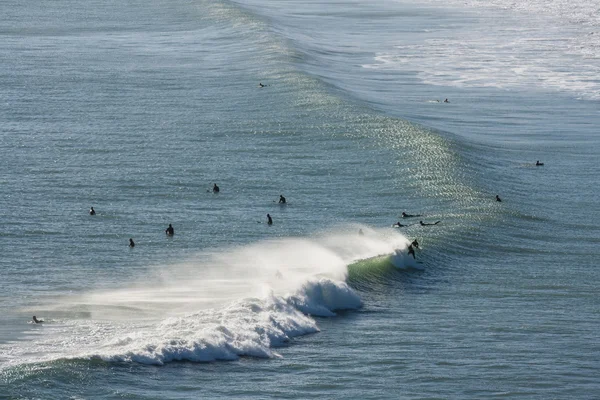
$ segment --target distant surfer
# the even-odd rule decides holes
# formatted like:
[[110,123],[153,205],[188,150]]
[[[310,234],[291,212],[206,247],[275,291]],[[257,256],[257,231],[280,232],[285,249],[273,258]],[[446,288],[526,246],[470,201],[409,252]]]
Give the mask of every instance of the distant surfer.
[[135,247],[135,244],[132,238],[130,238],[129,241],[129,247],[131,248]]
[[282,195],[280,195],[279,202],[279,204],[286,204],[286,198]]
[[91,215],[95,215],[96,213],[93,207],[91,207],[89,211],[90,216]]
[[32,322],[36,324],[40,324],[44,322],[44,320],[38,320],[35,315],[34,317],[33,315]]
[[437,220],[439,221],[437,221],[433,223],[424,223],[423,221],[419,221],[419,222],[421,226],[430,226],[439,224],[441,221]]
[[500,195],[496,195],[496,200],[497,202],[501,202],[502,201],[500,197],[498,196]]
[[220,192],[220,188],[219,187],[215,182],[212,190],[214,194],[215,193],[219,193]]
[[415,248],[419,248],[419,245],[416,239],[412,241],[411,245],[415,247]]
[[406,212],[402,212],[401,216],[404,218],[416,217],[420,217],[422,215],[420,214],[407,214]]
[[444,103],[449,103],[449,101],[447,97],[444,101]]
[[544,166],[544,163],[542,163],[538,160],[537,160],[535,165],[538,166]]
[[408,255],[412,255],[414,260],[415,258],[416,260],[415,253],[414,249],[412,245],[409,245],[408,248]]
[[262,88],[266,86],[266,85],[263,84],[259,82],[259,87]]
[[409,225],[405,225],[401,224],[399,221],[397,222],[396,223],[391,226],[393,227],[405,227]]
[[273,223],[272,216],[271,218],[270,214],[267,214],[267,223],[268,225],[272,225]]
[[173,236],[174,234],[174,227],[173,229],[172,224],[169,224],[168,228],[165,231],[166,235],[169,236]]

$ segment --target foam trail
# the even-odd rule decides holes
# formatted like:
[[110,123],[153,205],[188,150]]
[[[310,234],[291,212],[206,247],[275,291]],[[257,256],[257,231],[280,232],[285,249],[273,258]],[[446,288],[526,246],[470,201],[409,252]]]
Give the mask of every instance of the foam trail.
[[[181,360],[200,362],[236,359],[241,356],[266,357],[279,357],[273,349],[300,335],[318,332],[318,328],[312,316],[334,316],[336,310],[360,308],[362,304],[360,298],[346,283],[347,265],[357,260],[392,253],[407,246],[408,240],[391,229],[377,231],[362,227],[366,234],[360,237],[354,228],[303,239],[286,239],[264,242],[202,255],[191,261],[167,267],[148,284],[148,279],[117,290],[97,291],[61,299],[48,312],[60,312],[68,318],[57,319],[44,326],[42,336],[9,352],[0,347],[0,358],[9,359],[9,365],[62,358],[97,358],[107,361],[159,364]],[[91,318],[77,319],[83,312]]]

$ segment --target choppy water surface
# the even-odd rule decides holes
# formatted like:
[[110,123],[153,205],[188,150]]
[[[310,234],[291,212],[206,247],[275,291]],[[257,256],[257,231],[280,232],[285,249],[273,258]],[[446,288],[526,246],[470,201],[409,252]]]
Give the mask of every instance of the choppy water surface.
[[[493,3],[369,2],[216,2],[194,1],[77,2],[61,0],[44,6],[13,2],[2,4],[0,84],[0,184],[0,220],[5,228],[0,239],[0,393],[7,398],[474,398],[591,398],[599,390],[596,291],[599,233],[596,194],[598,143],[596,24],[583,3],[564,13],[558,0],[545,7],[529,1],[526,6]],[[420,242],[415,261],[406,252],[411,240]],[[44,325],[27,323],[33,314],[45,319]],[[176,235],[167,238],[163,230],[171,223]],[[222,188],[218,195],[209,191],[215,182]],[[403,211],[421,216],[401,219]],[[288,204],[276,203],[282,193]]]

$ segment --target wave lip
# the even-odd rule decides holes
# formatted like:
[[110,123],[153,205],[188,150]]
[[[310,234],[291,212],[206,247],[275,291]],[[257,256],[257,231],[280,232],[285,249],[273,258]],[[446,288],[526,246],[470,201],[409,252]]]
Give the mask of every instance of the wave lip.
[[347,284],[322,278],[317,280],[312,280],[304,284],[299,293],[289,298],[289,302],[296,308],[306,314],[316,316],[330,317],[336,315],[335,311],[340,310],[357,309],[362,307],[362,302],[359,297]]

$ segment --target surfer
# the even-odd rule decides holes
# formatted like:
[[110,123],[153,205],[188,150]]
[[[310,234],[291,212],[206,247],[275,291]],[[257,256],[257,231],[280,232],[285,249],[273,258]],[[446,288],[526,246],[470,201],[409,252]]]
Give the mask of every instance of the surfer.
[[91,215],[95,215],[96,213],[93,207],[91,207],[89,211],[90,216]]
[[405,225],[401,224],[398,220],[398,222],[392,225],[392,227],[405,227],[409,225]]
[[402,212],[401,216],[404,218],[417,217],[421,216],[421,214],[407,214],[406,212]]
[[449,99],[448,101],[447,97],[444,101],[444,103],[449,103]]
[[433,223],[424,223],[423,221],[419,221],[420,225],[423,226],[429,226],[436,225],[442,221],[437,220],[439,221],[437,221]]
[[33,315],[32,322],[36,324],[40,324],[44,322],[43,320],[38,320],[35,315],[34,317]]
[[409,245],[408,248],[408,255],[412,255],[414,260],[415,258],[416,260],[415,253],[414,249],[412,245]]
[[135,247],[135,244],[132,238],[130,238],[129,241],[129,247],[131,248]]
[[174,234],[174,227],[173,229],[172,224],[169,224],[168,228],[165,231],[166,235],[171,236],[175,235]]
[[282,195],[280,195],[279,202],[279,204],[286,204],[286,198]]
[[213,190],[212,188],[213,193],[219,193],[220,191],[220,189],[216,183],[214,183]]
[[419,245],[416,239],[412,241],[411,246],[414,246],[415,248],[419,248]]
[[266,85],[263,84],[259,82],[259,87],[262,88],[266,86]]
[[538,166],[542,166],[545,164],[543,163],[542,163],[538,160],[537,160],[535,165]]
[[267,223],[268,225],[272,225],[273,223],[273,221],[270,215],[271,214],[267,214],[267,219],[268,219]]
[[496,195],[496,200],[497,202],[501,202],[502,201],[500,197],[498,196],[500,195]]

